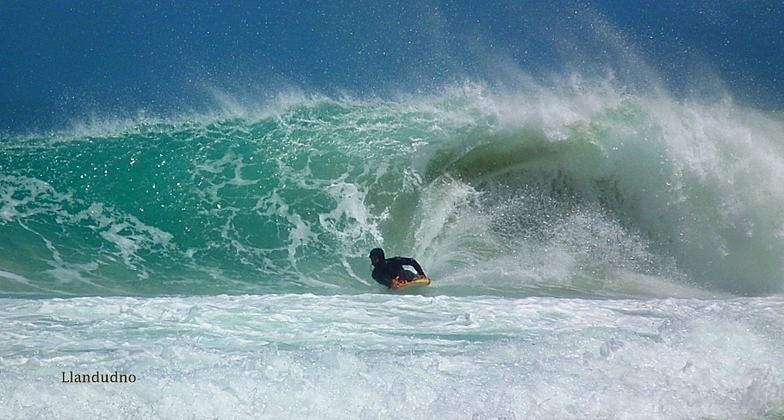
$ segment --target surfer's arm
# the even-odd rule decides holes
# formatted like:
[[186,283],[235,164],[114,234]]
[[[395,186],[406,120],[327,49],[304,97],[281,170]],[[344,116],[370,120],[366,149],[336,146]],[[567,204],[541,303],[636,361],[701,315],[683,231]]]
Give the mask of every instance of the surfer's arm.
[[393,281],[393,280],[389,274],[380,271],[374,270],[372,274],[373,279],[378,282],[378,283],[387,287],[392,287]]
[[412,258],[401,258],[401,263],[405,265],[408,265],[412,267],[416,270],[417,274],[421,276],[425,276],[425,274],[422,268],[418,262]]

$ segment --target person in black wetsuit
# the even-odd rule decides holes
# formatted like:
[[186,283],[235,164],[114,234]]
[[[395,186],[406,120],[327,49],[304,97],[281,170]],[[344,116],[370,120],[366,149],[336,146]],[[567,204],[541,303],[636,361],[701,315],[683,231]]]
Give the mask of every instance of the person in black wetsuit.
[[[374,248],[370,253],[369,257],[374,268],[372,272],[372,278],[379,283],[390,288],[395,287],[402,283],[410,281],[420,276],[426,276],[422,268],[418,262],[412,258],[401,257],[385,258],[384,251],[380,248]],[[403,268],[403,266],[409,266],[415,268],[416,274]]]

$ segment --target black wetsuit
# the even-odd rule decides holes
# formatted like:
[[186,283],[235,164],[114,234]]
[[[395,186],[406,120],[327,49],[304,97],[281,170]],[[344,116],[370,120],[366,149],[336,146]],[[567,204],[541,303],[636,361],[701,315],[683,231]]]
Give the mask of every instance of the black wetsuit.
[[[411,258],[401,257],[395,257],[393,258],[386,259],[373,269],[372,276],[377,282],[385,286],[390,287],[392,286],[392,280],[398,277],[400,277],[408,281],[413,280],[417,275],[424,276],[424,271],[417,261]],[[408,270],[403,269],[403,266],[411,266],[416,270],[416,274]]]

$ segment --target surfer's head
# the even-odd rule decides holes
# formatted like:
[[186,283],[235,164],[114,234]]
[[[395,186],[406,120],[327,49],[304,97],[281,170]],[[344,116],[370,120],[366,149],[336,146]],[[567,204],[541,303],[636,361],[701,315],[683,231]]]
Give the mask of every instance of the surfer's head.
[[385,256],[384,251],[380,248],[375,248],[370,251],[369,258],[371,259],[371,263],[375,266],[376,265],[380,262],[385,260]]

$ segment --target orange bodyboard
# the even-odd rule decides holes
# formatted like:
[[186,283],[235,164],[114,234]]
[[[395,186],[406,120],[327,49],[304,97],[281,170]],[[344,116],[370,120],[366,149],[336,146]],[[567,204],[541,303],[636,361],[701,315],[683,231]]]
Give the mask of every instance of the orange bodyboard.
[[396,287],[389,288],[392,290],[399,290],[414,286],[423,286],[430,285],[431,281],[430,277],[426,277],[418,277],[410,281],[401,284]]

